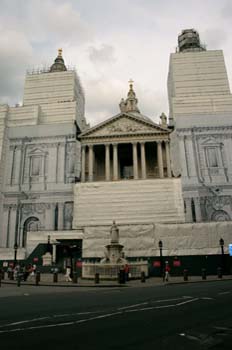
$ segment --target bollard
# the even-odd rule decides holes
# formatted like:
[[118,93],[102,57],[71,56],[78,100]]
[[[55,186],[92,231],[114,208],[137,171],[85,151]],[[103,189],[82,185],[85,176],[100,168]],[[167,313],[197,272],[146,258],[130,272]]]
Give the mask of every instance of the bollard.
[[35,277],[35,285],[38,286],[40,281],[40,271],[37,271]]
[[184,281],[188,281],[188,270],[186,269],[184,269],[183,272]]
[[145,283],[146,282],[146,278],[144,270],[142,273],[141,271],[141,283]]
[[221,279],[223,277],[222,274],[222,269],[223,268],[219,267],[217,269],[218,278]]
[[203,267],[201,271],[202,273],[202,280],[206,280],[207,278],[206,269],[204,268]]
[[78,284],[78,276],[76,271],[75,273],[74,271],[73,276],[72,282],[76,284],[77,282]]
[[100,277],[99,273],[95,273],[95,277],[94,280],[95,284],[99,284],[100,282]]
[[5,278],[5,271],[3,269],[1,272],[1,279],[4,280]]
[[53,277],[53,282],[56,283],[58,282],[58,273],[56,272],[54,272]]

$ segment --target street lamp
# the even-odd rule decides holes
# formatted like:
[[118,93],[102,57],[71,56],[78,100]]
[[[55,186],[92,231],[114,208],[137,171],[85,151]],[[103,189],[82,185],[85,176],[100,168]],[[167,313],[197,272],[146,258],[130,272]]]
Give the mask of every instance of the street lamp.
[[224,242],[223,238],[220,238],[219,243],[219,244],[221,248],[221,262],[222,274],[224,271],[225,264],[224,259]]
[[221,254],[224,255],[224,241],[222,237],[219,241],[219,243],[221,247]]
[[18,247],[17,242],[15,242],[14,247],[14,267],[16,265],[17,257],[17,253]]
[[159,245],[160,253],[160,261],[161,275],[162,277],[163,269],[163,262],[162,259],[163,261],[162,256],[163,243],[161,239],[158,244]]

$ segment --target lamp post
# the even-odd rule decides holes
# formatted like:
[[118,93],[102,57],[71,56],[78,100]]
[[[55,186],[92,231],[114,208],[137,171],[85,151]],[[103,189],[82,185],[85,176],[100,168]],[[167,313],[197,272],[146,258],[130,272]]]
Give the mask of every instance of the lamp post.
[[222,237],[219,241],[219,243],[221,247],[221,254],[224,255],[224,241]]
[[162,278],[163,270],[163,262],[162,255],[163,243],[161,239],[158,244],[159,245],[160,253],[160,264],[161,276]]
[[17,253],[18,247],[17,242],[15,242],[14,247],[14,266],[16,266],[17,258]]
[[221,239],[220,237],[219,244],[221,248],[221,264],[222,272],[224,272],[224,241],[222,237]]

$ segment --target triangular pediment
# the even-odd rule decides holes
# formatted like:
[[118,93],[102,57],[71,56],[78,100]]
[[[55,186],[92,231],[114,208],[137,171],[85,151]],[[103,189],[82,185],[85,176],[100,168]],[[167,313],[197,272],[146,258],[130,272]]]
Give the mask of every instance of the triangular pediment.
[[32,149],[29,153],[29,155],[38,156],[44,155],[44,151],[38,148],[36,148]]
[[154,123],[150,120],[143,117],[135,116],[131,114],[127,113],[122,113],[114,117],[109,119],[104,122],[97,125],[81,134],[80,137],[97,137],[123,135],[127,134],[135,135],[133,134],[156,133],[169,133],[170,131],[166,128],[162,127],[159,125]]
[[203,146],[214,146],[218,144],[219,142],[213,137],[207,137],[202,143]]

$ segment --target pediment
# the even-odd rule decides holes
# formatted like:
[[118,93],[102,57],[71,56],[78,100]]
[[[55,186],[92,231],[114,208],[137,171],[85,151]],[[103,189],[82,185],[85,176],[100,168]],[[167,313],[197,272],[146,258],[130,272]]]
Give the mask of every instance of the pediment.
[[213,137],[209,137],[205,139],[202,143],[203,146],[214,146],[219,144],[218,140]]
[[33,155],[34,156],[39,156],[44,155],[44,151],[38,148],[35,148],[31,150],[30,149],[29,156]]
[[133,134],[150,133],[169,133],[169,130],[158,125],[149,120],[144,119],[142,118],[127,114],[120,114],[92,128],[80,135],[82,137],[97,137],[123,135],[128,134],[135,135]]

